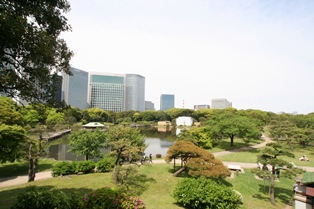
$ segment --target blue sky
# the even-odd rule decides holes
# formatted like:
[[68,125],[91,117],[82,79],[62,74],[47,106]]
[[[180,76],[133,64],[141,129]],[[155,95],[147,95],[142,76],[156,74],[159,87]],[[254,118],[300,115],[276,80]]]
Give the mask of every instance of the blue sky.
[[62,35],[75,54],[71,62],[72,67],[91,72],[123,73],[140,74],[146,78],[146,89],[145,100],[153,102],[158,111],[160,94],[175,94],[175,107],[193,108],[195,104],[211,104],[211,99],[218,98],[227,98],[238,109],[259,109],[265,111],[290,113],[295,112],[306,114],[314,111],[314,0],[308,0],[255,0],[137,0],[95,0],[91,1],[75,0],[69,0],[72,10],[65,15],[72,27],[72,31]]

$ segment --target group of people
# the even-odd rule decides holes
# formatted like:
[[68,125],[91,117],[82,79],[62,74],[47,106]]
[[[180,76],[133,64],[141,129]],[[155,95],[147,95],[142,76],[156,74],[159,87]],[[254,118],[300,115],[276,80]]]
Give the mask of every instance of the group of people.
[[301,161],[309,161],[309,160],[306,155],[304,155],[298,159]]
[[[146,155],[144,154],[141,159],[141,164],[144,164],[146,161]],[[150,154],[149,157],[149,163],[153,163],[152,160],[152,154]]]

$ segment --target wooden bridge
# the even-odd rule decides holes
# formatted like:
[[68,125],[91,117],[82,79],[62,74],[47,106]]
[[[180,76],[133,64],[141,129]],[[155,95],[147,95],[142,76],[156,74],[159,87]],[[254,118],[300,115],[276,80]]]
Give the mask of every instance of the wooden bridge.
[[62,131],[52,133],[48,133],[48,136],[44,136],[43,139],[44,140],[46,140],[48,142],[55,139],[59,138],[65,135],[70,133],[71,131],[71,129],[67,129]]

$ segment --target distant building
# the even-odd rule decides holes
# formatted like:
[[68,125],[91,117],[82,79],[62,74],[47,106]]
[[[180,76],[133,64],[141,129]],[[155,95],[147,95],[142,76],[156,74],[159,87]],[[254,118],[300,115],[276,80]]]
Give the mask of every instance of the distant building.
[[135,74],[126,74],[125,77],[125,108],[126,112],[128,110],[141,111],[141,112],[145,111],[145,77]]
[[62,99],[69,105],[77,107],[80,109],[95,108],[99,108],[108,111],[120,112],[128,110],[145,111],[145,77],[135,74],[123,74],[101,73],[96,73],[94,72],[90,73],[75,68],[71,68],[72,76],[65,74],[63,75],[62,92]]
[[224,109],[230,107],[232,107],[232,103],[228,101],[228,100],[224,98],[219,98],[221,99],[212,99],[211,102],[211,108],[214,109]]
[[182,116],[177,118],[176,119],[176,125],[179,126],[192,126],[193,124],[193,118],[191,117],[186,116]]
[[89,80],[89,85],[90,89],[88,98],[89,98],[91,108],[99,108],[107,111],[120,112],[125,111],[124,104],[124,75],[120,74],[98,73],[90,73]]
[[205,104],[203,105],[194,105],[194,110],[208,109],[210,109],[210,105]]
[[169,94],[162,94],[160,97],[160,110],[161,110],[165,111],[169,109],[174,108],[174,102],[175,98],[174,97],[176,96]]
[[154,103],[153,103],[150,101],[145,101],[145,111],[148,110],[155,110]]
[[74,68],[71,67],[70,71],[71,71],[73,75],[63,74],[62,75],[62,98],[66,103],[67,104],[78,108],[83,110],[89,108],[88,99],[88,72]]

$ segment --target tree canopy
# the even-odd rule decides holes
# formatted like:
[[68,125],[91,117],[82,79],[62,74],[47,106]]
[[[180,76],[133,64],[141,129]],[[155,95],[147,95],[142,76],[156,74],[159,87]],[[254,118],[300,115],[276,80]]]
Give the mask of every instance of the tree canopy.
[[0,88],[0,92],[3,92],[10,97],[22,99],[28,101],[44,101],[48,103],[55,103],[55,96],[57,89],[57,84],[61,82],[60,78],[58,75],[61,71],[70,74],[70,66],[69,62],[74,53],[68,47],[65,41],[59,37],[60,34],[71,29],[64,14],[70,10],[70,6],[67,0],[47,0],[43,1],[33,0],[0,0]]
[[231,109],[229,110],[221,111],[221,113],[217,114],[208,121],[208,125],[210,126],[210,130],[213,138],[219,139],[226,138],[230,138],[230,146],[233,147],[235,137],[241,138],[246,141],[250,141],[252,139],[259,139],[261,136],[261,127],[259,127],[257,122],[253,119],[246,116],[239,115],[235,109]]
[[105,137],[105,132],[102,130],[98,129],[94,130],[89,130],[85,129],[83,130],[77,131],[70,134],[69,139],[70,151],[71,151],[77,154],[84,155],[85,155],[85,159],[88,160],[91,158],[95,157],[99,157],[102,155],[101,148],[105,147],[106,138]]
[[231,175],[231,174],[227,167],[223,165],[222,161],[215,159],[214,155],[211,153],[195,145],[189,141],[180,141],[182,140],[174,142],[176,143],[170,147],[169,147],[165,161],[169,162],[176,159],[181,159],[187,169],[190,176],[197,177],[202,177],[200,176],[215,178],[224,178]]

